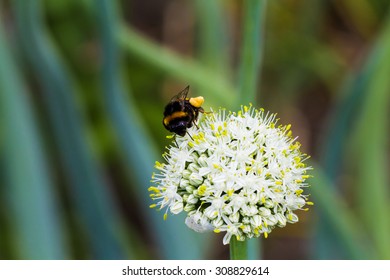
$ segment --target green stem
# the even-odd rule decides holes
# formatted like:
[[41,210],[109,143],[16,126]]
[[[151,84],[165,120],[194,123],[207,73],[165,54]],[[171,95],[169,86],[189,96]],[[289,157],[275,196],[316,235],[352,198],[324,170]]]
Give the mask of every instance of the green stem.
[[264,0],[244,0],[243,40],[240,57],[239,76],[239,84],[238,82],[241,104],[246,104],[250,102],[254,102],[256,98],[256,89],[260,73],[261,57],[263,46],[264,45],[261,40],[263,32],[264,13],[266,1]]
[[248,244],[247,240],[243,241],[239,241],[233,236],[230,241],[230,259],[233,260],[244,260],[248,259]]

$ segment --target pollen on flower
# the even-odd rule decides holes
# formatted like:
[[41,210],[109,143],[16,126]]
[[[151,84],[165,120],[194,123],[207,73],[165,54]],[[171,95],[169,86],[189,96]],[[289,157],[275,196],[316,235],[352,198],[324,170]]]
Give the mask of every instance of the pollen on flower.
[[150,197],[154,202],[149,208],[166,209],[163,218],[167,219],[168,213],[177,214],[183,211],[187,213],[186,225],[197,232],[212,231],[216,233],[224,232],[223,243],[228,244],[232,237],[240,241],[263,235],[266,239],[276,226],[283,227],[288,223],[298,223],[297,210],[307,211],[307,206],[313,206],[304,190],[309,186],[306,180],[313,176],[307,173],[313,168],[307,165],[308,156],[300,151],[301,145],[292,135],[291,125],[281,125],[275,114],[268,113],[263,109],[256,110],[251,104],[242,108],[237,112],[229,112],[223,109],[202,115],[198,123],[190,128],[184,137],[176,137],[163,156],[164,163],[156,162],[155,168],[159,171],[152,175],[152,187],[149,187]]

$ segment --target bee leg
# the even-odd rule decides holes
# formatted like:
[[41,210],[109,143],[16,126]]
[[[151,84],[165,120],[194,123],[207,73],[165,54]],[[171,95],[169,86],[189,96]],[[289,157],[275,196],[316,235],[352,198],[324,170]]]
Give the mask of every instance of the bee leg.
[[178,148],[178,144],[176,140],[176,136],[174,133],[172,136],[173,140],[175,143]]
[[187,133],[192,140],[194,140],[188,131],[187,132]]

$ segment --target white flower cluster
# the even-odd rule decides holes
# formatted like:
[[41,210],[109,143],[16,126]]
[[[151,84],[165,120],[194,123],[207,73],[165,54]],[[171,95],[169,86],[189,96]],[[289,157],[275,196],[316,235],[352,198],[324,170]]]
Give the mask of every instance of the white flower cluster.
[[311,176],[306,174],[311,168],[303,162],[309,157],[299,151],[300,145],[291,135],[290,125],[277,127],[277,120],[274,114],[265,113],[263,109],[257,110],[250,106],[245,106],[237,113],[228,113],[223,109],[205,115],[199,126],[193,126],[184,137],[177,137],[164,156],[166,163],[155,162],[159,173],[153,174],[152,181],[155,185],[149,188],[151,198],[157,202],[150,207],[167,208],[163,219],[166,219],[168,210],[175,215],[183,211],[188,213],[185,224],[197,232],[212,230],[216,232],[226,232],[222,242],[227,245],[233,235],[240,241],[262,235],[267,236],[275,226],[284,227],[287,222],[294,223],[298,221],[298,216],[293,212],[298,209],[307,210],[304,205],[311,205],[302,189],[309,186],[304,181]]

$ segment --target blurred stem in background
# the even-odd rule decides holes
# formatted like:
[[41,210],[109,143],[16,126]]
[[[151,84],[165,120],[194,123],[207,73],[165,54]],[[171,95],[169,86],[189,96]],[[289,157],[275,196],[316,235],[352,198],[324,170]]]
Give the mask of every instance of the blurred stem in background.
[[115,203],[101,174],[100,168],[92,158],[83,132],[85,123],[82,115],[76,108],[73,97],[75,92],[72,81],[66,69],[55,51],[42,19],[41,1],[14,0],[13,3],[17,21],[20,42],[34,72],[36,78],[43,89],[43,97],[55,137],[57,147],[60,153],[65,175],[69,181],[70,191],[77,211],[80,215],[82,229],[86,231],[93,255],[92,258],[101,259],[121,259],[125,257],[120,235],[123,231],[121,218],[118,214]]
[[373,56],[379,56],[376,66],[370,74],[370,78],[363,104],[360,114],[356,117],[361,121],[357,124],[355,137],[353,143],[357,145],[355,151],[360,151],[353,155],[351,162],[356,162],[357,172],[357,182],[356,186],[358,211],[361,216],[366,228],[370,230],[374,246],[377,252],[377,257],[381,259],[390,259],[390,221],[389,217],[390,209],[390,194],[389,189],[390,183],[389,178],[388,167],[390,162],[388,157],[389,141],[389,130],[390,126],[389,117],[390,95],[390,81],[389,77],[390,69],[390,13],[378,41],[377,46],[373,50]]
[[[231,52],[232,42],[230,37],[229,39],[229,21],[226,16],[226,8],[223,4],[223,0],[217,0],[213,1],[205,0],[195,0],[193,2],[196,10],[197,22],[198,27],[196,32],[197,52],[198,61],[207,68],[228,81],[231,75],[232,68],[230,66],[229,50]],[[202,85],[199,90],[202,94],[209,95],[208,88]],[[237,94],[234,93],[230,98],[235,98]],[[215,104],[219,106],[224,106],[221,104]],[[232,102],[235,100],[230,100],[228,101]]]
[[41,144],[41,140],[39,136],[39,129],[36,125],[36,120],[24,82],[18,70],[14,56],[6,42],[6,37],[4,36],[0,17],[0,115],[2,131],[2,145],[4,165],[6,170],[7,184],[1,188],[6,196],[6,204],[10,209],[6,217],[11,229],[12,240],[9,240],[15,250],[8,258],[23,259],[68,259],[68,252],[65,246],[63,230],[63,218],[60,213],[61,207],[58,203],[58,198],[49,175],[48,166]]
[[250,103],[256,103],[256,99],[259,95],[257,90],[260,78],[261,60],[264,46],[263,37],[263,33],[265,18],[266,0],[244,0],[243,5],[244,10],[242,31],[243,33],[240,57],[240,64],[238,70],[239,77],[238,81],[239,103],[242,105],[247,105]]
[[[348,253],[343,258],[360,258],[368,257],[384,259],[390,258],[390,241],[388,237],[390,233],[390,222],[388,218],[389,208],[389,194],[388,190],[389,182],[386,169],[389,163],[384,156],[387,148],[388,139],[388,114],[390,83],[387,77],[390,70],[390,22],[389,17],[363,68],[348,81],[343,99],[332,116],[327,135],[324,139],[323,144],[322,160],[325,174],[333,184],[343,170],[344,165],[354,167],[358,169],[354,191],[359,203],[357,204],[358,212],[361,216],[360,223],[364,223],[363,229],[370,229],[364,234],[372,236],[372,241],[374,245],[374,252],[366,252],[362,251],[371,240],[367,239],[364,243],[358,242],[350,246],[344,244],[350,244],[344,237],[349,234],[354,239],[362,234],[363,230],[334,234],[346,230],[339,227],[326,216],[324,222],[319,225],[317,244],[319,248],[317,255],[321,258],[331,258],[336,251]],[[351,151],[359,151],[352,156],[347,157],[345,150],[347,146],[347,138],[353,136]],[[318,194],[316,200],[323,200],[323,195]],[[350,162],[339,160],[344,158],[349,158]],[[339,246],[345,246],[346,250],[339,250]],[[362,248],[357,250],[353,246]],[[332,202],[328,207],[333,207]],[[353,124],[359,124],[356,128]]]
[[[346,203],[333,184],[326,175],[320,165],[314,165],[314,170],[313,172],[314,178],[309,181],[311,186],[310,191],[314,198],[316,211],[320,213],[320,225],[323,226],[324,221],[327,221],[327,225],[333,229],[334,235],[330,238],[340,246],[338,249],[347,253],[346,259],[365,259],[374,258],[374,253],[371,249],[371,242],[367,238],[367,233],[357,216]],[[314,257],[325,257],[322,247],[316,247],[314,252]],[[329,229],[324,228],[325,233],[329,231]]]

